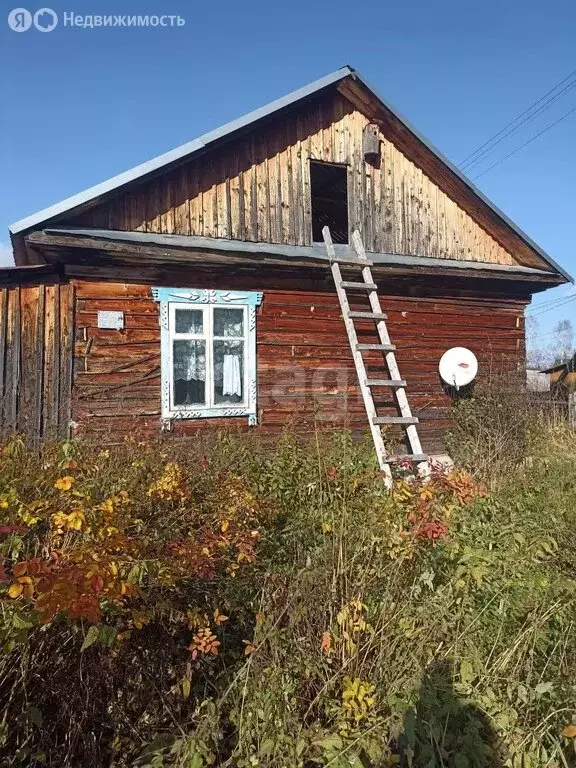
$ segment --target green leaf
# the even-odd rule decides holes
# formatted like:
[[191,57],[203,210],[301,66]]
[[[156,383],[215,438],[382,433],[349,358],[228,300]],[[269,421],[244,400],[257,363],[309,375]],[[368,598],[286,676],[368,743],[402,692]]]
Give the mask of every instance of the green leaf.
[[191,757],[188,762],[188,768],[201,768],[205,765],[204,760],[201,754],[196,751]]
[[272,755],[274,748],[275,744],[272,739],[268,738],[263,740],[260,744],[259,751],[260,756],[265,757]]
[[116,639],[118,632],[115,628],[105,625],[100,625],[98,629],[98,641],[102,644],[108,647],[112,646]]
[[537,696],[539,697],[543,695],[552,691],[554,686],[552,682],[541,682],[536,686],[535,691]]
[[466,659],[462,659],[460,666],[460,673],[461,679],[463,683],[468,684],[472,682],[476,676],[471,662]]
[[88,630],[85,636],[84,641],[81,648],[81,652],[85,651],[99,639],[100,630],[97,625],[91,625]]
[[26,711],[27,716],[31,722],[35,725],[40,729],[42,728],[43,719],[42,714],[38,708],[32,705],[29,705]]
[[33,623],[25,616],[20,612],[14,612],[12,619],[13,627],[16,629],[28,629],[33,627]]
[[338,734],[331,734],[326,736],[322,739],[313,742],[315,746],[320,747],[323,751],[337,750],[341,750],[343,746],[342,740]]

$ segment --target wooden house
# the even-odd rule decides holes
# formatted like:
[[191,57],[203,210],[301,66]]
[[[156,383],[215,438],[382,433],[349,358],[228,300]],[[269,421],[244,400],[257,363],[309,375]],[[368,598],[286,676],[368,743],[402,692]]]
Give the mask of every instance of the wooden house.
[[576,352],[571,358],[541,372],[549,377],[550,385],[551,389],[561,388],[567,391],[576,391]]
[[547,369],[541,373],[548,377],[550,390],[555,398],[561,402],[566,404],[568,416],[568,423],[571,428],[576,430],[576,352],[572,357],[564,362]]
[[[486,198],[354,70],[346,67],[193,141],[14,224],[10,229],[16,267],[0,271],[0,425],[39,438],[72,434],[104,439],[130,433],[193,435],[202,429],[238,425],[275,435],[290,424],[302,435],[324,426],[367,430],[367,419],[320,230],[329,224],[338,252],[345,251],[352,230],[359,229],[369,256],[413,411],[419,417],[422,441],[427,452],[442,452],[444,432],[450,423],[450,400],[438,376],[438,359],[450,346],[468,346],[478,357],[481,373],[501,368],[516,368],[524,362],[524,308],[533,294],[572,278]],[[380,354],[367,354],[366,364],[377,371],[382,365]],[[379,404],[395,413],[393,398],[385,392]],[[358,329],[367,340],[374,329],[369,320]]]

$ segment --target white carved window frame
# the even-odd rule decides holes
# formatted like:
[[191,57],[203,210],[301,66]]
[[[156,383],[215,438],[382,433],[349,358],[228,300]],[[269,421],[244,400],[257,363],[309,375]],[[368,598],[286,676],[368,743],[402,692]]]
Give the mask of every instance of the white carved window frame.
[[[247,415],[249,425],[257,425],[257,370],[256,347],[256,311],[262,300],[262,292],[154,287],[151,292],[154,298],[160,305],[162,416],[164,427],[170,428],[172,420],[239,417]],[[241,307],[244,312],[244,379],[243,384],[244,402],[236,405],[211,403],[211,394],[206,405],[177,406],[172,403],[173,382],[172,343],[175,338],[200,337],[194,334],[176,334],[174,318],[176,308],[203,308],[204,331],[201,335],[206,341],[206,392],[213,392],[213,366],[209,363],[212,357],[213,327],[213,308]]]

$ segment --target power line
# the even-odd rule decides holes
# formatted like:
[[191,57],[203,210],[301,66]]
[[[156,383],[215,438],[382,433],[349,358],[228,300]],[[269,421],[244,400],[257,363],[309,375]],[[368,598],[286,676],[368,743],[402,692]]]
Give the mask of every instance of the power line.
[[494,150],[500,143],[515,133],[524,126],[532,122],[567,92],[576,87],[576,79],[570,83],[561,91],[553,96],[534,112],[519,123],[506,132],[476,157],[462,164],[461,168],[466,172],[470,172],[472,168],[482,163]]
[[494,163],[475,177],[472,180],[476,180],[490,171],[531,143],[554,127],[576,111],[576,106],[575,106],[554,122],[550,124],[514,150],[499,160]]
[[545,307],[556,304],[574,296],[576,293],[570,291],[545,302],[537,303],[527,308],[525,314],[528,318],[532,313],[540,310]]
[[551,331],[550,331],[538,334],[534,334],[531,338],[531,340],[537,340],[542,338],[551,336],[559,334],[557,330],[553,330]]
[[539,312],[535,312],[534,314],[530,315],[530,317],[537,317],[548,312],[558,309],[572,302],[572,301],[576,301],[576,295],[568,298],[564,301],[552,307],[549,307]]
[[552,312],[557,309],[561,309],[574,300],[572,299],[565,299],[567,300],[560,303],[561,304],[556,304],[552,307],[549,307],[533,314],[526,318],[526,320],[532,320],[537,318],[541,315],[545,315],[548,312]]
[[576,70],[574,70],[539,99],[532,104],[523,112],[506,125],[497,133],[461,161],[460,166],[467,165],[468,161],[495,139],[497,138],[505,131],[523,117],[566,82],[576,74]]
[[557,309],[570,303],[575,300],[576,300],[576,296],[566,298],[562,301],[554,305],[536,312],[529,316],[532,317],[536,317],[540,315]]

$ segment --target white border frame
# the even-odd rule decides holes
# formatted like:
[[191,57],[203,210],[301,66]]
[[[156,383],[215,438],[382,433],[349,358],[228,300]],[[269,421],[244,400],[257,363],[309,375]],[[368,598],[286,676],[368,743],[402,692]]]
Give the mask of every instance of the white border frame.
[[[152,288],[152,295],[160,305],[162,397],[162,418],[165,426],[169,427],[170,422],[174,419],[197,419],[215,417],[224,417],[247,416],[249,425],[257,425],[257,368],[256,345],[256,308],[260,305],[263,296],[262,292],[171,288]],[[244,383],[245,403],[237,405],[213,405],[182,407],[174,407],[172,403],[172,342],[175,336],[171,330],[171,321],[178,306],[192,308],[192,305],[223,307],[235,306],[244,308],[245,316],[244,338],[245,348]],[[207,344],[213,342],[213,336],[203,335]],[[210,318],[208,322],[212,323],[212,312],[205,312],[205,318]],[[212,393],[212,373],[210,373],[210,393]],[[181,339],[193,336],[182,334]],[[207,388],[209,374],[207,369]]]

